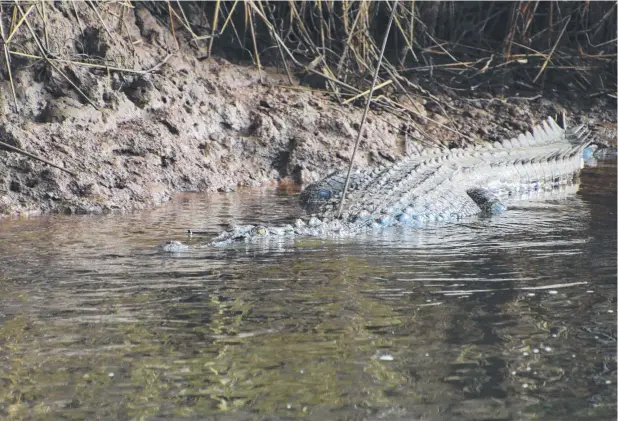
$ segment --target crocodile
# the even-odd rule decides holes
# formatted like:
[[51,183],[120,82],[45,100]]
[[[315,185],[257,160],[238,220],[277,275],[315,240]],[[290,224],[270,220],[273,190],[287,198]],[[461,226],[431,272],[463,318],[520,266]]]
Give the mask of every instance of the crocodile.
[[[342,213],[338,214],[346,177],[346,171],[336,171],[308,186],[300,194],[300,203],[308,218],[298,220],[292,225],[270,227],[249,225],[231,226],[207,245],[222,246],[239,241],[250,242],[257,239],[303,236],[336,237],[355,235],[361,232],[401,224],[422,227],[435,222],[460,220],[476,215],[497,215],[507,210],[509,202],[530,192],[559,189],[574,183],[582,166],[582,157],[596,145],[585,125],[567,128],[565,120],[561,126],[551,117],[529,131],[514,138],[492,143],[488,142],[476,144],[466,148],[430,149],[388,165],[375,168],[358,170],[351,174]],[[180,251],[187,247],[179,242],[169,242],[162,247],[168,251]]]

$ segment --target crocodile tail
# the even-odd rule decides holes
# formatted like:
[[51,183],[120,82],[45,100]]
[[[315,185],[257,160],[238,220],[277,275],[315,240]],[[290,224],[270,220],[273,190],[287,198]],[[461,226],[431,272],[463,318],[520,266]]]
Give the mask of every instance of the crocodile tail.
[[573,147],[571,151],[571,156],[577,155],[582,157],[584,154],[584,150],[588,148],[594,142],[594,138],[586,125],[581,125],[573,129],[567,129],[566,134],[566,138]]
[[584,124],[576,127],[567,127],[565,121],[561,127],[553,118],[550,117],[539,124],[533,127],[531,131],[527,131],[512,139],[506,139],[501,142],[503,148],[537,147],[550,146],[560,144],[571,145],[578,149],[583,149],[590,144],[595,142],[590,137],[590,132]]
[[557,124],[553,118],[550,117],[540,124],[533,127],[531,131],[525,132],[514,138],[509,139],[505,139],[500,142],[503,148],[507,149],[525,147],[535,147],[564,142],[565,136],[565,130]]
[[547,146],[550,146],[545,153],[535,159],[536,160],[566,159],[583,156],[584,150],[594,143],[594,139],[589,129],[584,125],[573,127],[568,127],[564,132],[562,142],[557,142]]

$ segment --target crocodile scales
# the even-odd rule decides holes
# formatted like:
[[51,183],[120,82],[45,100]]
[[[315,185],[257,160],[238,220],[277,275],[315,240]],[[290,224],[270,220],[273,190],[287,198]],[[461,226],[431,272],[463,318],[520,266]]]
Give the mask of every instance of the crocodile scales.
[[[212,241],[210,245],[220,246],[239,241],[250,241],[261,238],[305,235],[324,237],[353,235],[365,230],[400,224],[421,227],[434,221],[457,220],[479,214],[497,214],[505,211],[510,200],[530,191],[551,190],[572,184],[582,166],[582,153],[592,143],[589,131],[583,126],[572,128],[561,127],[551,117],[532,129],[514,138],[492,143],[479,144],[463,149],[432,149],[380,168],[357,170],[351,177],[341,218],[336,217],[345,181],[345,171],[335,172],[308,186],[300,195],[300,203],[309,216],[308,222],[298,219],[294,226],[270,227],[248,225],[232,226]],[[163,247],[169,251],[176,251],[186,247],[181,243],[171,241]]]

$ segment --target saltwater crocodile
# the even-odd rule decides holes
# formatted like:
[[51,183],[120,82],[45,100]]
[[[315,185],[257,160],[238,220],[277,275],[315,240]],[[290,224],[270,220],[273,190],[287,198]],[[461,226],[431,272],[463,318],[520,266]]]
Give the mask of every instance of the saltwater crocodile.
[[[270,227],[247,225],[230,227],[208,244],[220,246],[239,241],[249,242],[257,239],[299,236],[312,236],[327,237],[352,235],[370,229],[375,229],[398,224],[405,224],[420,227],[435,221],[456,220],[479,214],[491,215],[504,212],[510,200],[530,191],[551,190],[572,184],[582,166],[582,154],[592,142],[589,131],[583,126],[568,128],[558,125],[551,117],[528,132],[501,142],[478,144],[468,148],[432,149],[380,168],[359,170],[352,174],[346,196],[344,210],[339,218],[337,214],[344,186],[346,173],[342,171],[332,173],[321,180],[308,186],[300,195],[300,203],[310,218],[304,221],[300,219],[292,226]],[[177,251],[187,248],[181,242],[171,241],[162,246],[168,251]]]

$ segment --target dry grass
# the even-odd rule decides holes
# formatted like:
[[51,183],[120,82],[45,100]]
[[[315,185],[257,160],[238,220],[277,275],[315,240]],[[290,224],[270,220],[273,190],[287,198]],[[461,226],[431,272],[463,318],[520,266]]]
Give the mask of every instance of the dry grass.
[[[436,86],[445,85],[456,92],[485,90],[497,94],[511,88],[541,91],[546,85],[564,89],[579,89],[589,95],[616,95],[616,2],[515,1],[511,2],[430,2],[402,1],[395,8],[393,26],[377,84],[377,96],[373,101],[387,111],[405,116],[418,114],[418,110],[397,100],[403,95],[412,105],[420,97],[440,102],[415,81],[420,79],[432,81]],[[264,65],[282,65],[292,85],[293,73],[304,73],[316,80],[341,103],[364,103],[378,61],[379,47],[393,2],[337,1],[235,1],[202,2],[142,2],[166,26],[178,44],[187,39],[210,54],[232,53],[238,58],[248,58],[262,71]],[[146,73],[157,69],[137,69],[94,56],[67,56],[61,51],[50,51],[51,40],[47,30],[47,19],[52,3],[40,0],[31,2],[15,1],[0,2],[0,31],[3,43],[2,65],[13,89],[13,99],[17,108],[11,61],[15,57],[42,60],[72,84],[71,79],[61,71],[58,63],[101,69],[108,73],[115,72]],[[137,1],[85,2],[78,7],[90,7],[97,16],[101,28],[109,38],[123,33],[123,16],[136,7]],[[14,41],[19,32],[35,41],[37,51],[24,51]],[[114,48],[134,49],[139,39]],[[33,30],[34,21],[42,31]],[[97,106],[81,92],[92,105]]]

